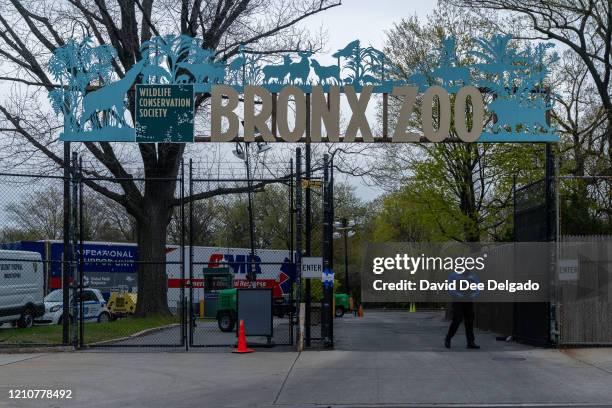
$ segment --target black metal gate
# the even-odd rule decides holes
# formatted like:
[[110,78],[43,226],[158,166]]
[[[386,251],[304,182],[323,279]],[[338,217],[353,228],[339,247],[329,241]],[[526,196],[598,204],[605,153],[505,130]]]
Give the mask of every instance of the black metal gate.
[[[299,148],[295,170],[291,161],[288,172],[276,177],[201,177],[194,175],[193,163],[181,167],[178,177],[169,179],[107,177],[83,173],[82,165],[74,156],[70,173],[71,209],[70,241],[73,253],[74,272],[69,280],[72,299],[69,315],[78,331],[76,342],[79,347],[145,348],[184,349],[206,347],[226,347],[235,345],[238,325],[234,304],[222,304],[222,293],[207,290],[215,287],[215,275],[222,270],[230,270],[238,275],[251,270],[257,278],[237,279],[230,286],[246,287],[253,285],[274,289],[273,334],[270,338],[249,338],[249,342],[265,345],[294,345],[297,338],[299,304],[308,299],[308,317],[305,322],[308,342],[320,340],[327,347],[333,346],[333,286],[318,287],[304,300],[299,270],[302,251],[302,175]],[[245,194],[244,183],[249,184],[248,193],[271,183],[287,186],[287,249],[253,249],[248,255],[231,244],[217,248],[206,247],[196,225],[201,212],[196,204],[224,189]],[[89,242],[91,223],[88,218],[92,211],[99,211],[100,188],[123,195],[127,184],[138,191],[142,198],[154,200],[155,189],[171,189],[174,193],[174,209],[166,235],[166,244],[160,249],[142,251],[143,243],[137,244],[139,236],[134,219],[118,206],[115,214],[108,214],[108,222],[126,230],[125,244]],[[323,207],[322,252],[325,266],[331,268],[333,221],[333,176],[331,160],[325,155],[321,180],[321,203]],[[167,282],[155,291],[157,297],[152,301],[166,303],[170,314],[141,317],[134,316],[138,303],[138,292],[143,290],[142,283],[147,274],[158,276],[157,282]],[[226,311],[233,320],[229,326],[225,325]]]
[[[72,284],[74,288],[73,318],[78,317],[79,337],[79,347],[132,348],[176,348],[181,349],[186,347],[188,316],[186,311],[185,212],[185,178],[182,166],[177,178],[124,178],[84,175],[81,163],[73,163],[73,205],[75,232],[73,243],[76,265],[76,273]],[[107,214],[118,218],[108,222],[126,229],[125,244],[118,243],[88,242],[89,229],[94,228],[87,218],[92,211],[100,211],[98,191],[101,187],[119,195],[127,189],[136,189],[145,200],[155,200],[155,192],[169,189],[174,192],[175,204],[168,231],[151,229],[151,236],[140,247],[136,243],[139,239],[133,218],[120,207],[115,208],[117,214]],[[145,290],[156,295],[147,302],[167,304],[168,313],[152,315],[145,310],[138,310],[138,293]],[[155,234],[166,233],[161,244],[156,243]],[[161,225],[165,221],[152,219],[151,224]],[[166,280],[167,284],[158,284]],[[141,312],[144,316],[136,317]]]
[[[550,232],[549,209],[547,197],[547,181],[543,179],[522,187],[515,190],[514,199],[514,230],[516,242],[529,242],[548,241]],[[550,344],[551,307],[549,302],[534,302],[532,303],[514,303],[512,311],[513,315],[513,334],[518,340],[537,345],[545,346]]]
[[[293,212],[294,205],[293,192],[292,163],[289,163],[283,174],[266,177],[249,176],[245,178],[230,176],[208,176],[196,175],[193,163],[189,162],[189,188],[186,209],[188,213],[188,241],[186,257],[188,265],[187,313],[189,317],[188,330],[188,347],[193,348],[233,346],[236,342],[239,323],[236,311],[236,296],[222,291],[215,293],[207,289],[212,287],[216,271],[228,270],[236,274],[233,286],[241,288],[260,287],[273,289],[273,331],[270,337],[252,336],[248,338],[250,345],[273,346],[290,346],[294,344],[296,319],[295,285],[296,273],[293,244]],[[286,234],[289,238],[286,249],[260,249],[261,245],[256,244],[254,226],[250,224],[250,238],[251,248],[246,252],[235,247],[231,241],[215,250],[201,247],[202,239],[195,222],[198,218],[195,197],[205,197],[222,190],[240,190],[244,195],[244,187],[247,187],[249,214],[249,221],[253,221],[251,193],[256,189],[269,184],[279,184],[287,188],[286,202],[287,214]],[[247,165],[247,173],[251,170]]]

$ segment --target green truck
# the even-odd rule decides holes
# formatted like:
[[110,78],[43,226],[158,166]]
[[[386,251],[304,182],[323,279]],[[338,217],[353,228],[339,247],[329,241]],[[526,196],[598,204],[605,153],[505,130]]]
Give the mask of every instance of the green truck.
[[[237,289],[224,289],[217,292],[216,316],[219,328],[222,332],[230,332],[235,329],[236,319],[236,297]],[[335,308],[334,312],[336,317],[342,317],[344,313],[350,310],[349,294],[339,293],[334,294],[335,304]],[[273,315],[282,317],[290,312],[291,306],[284,304],[273,304]]]

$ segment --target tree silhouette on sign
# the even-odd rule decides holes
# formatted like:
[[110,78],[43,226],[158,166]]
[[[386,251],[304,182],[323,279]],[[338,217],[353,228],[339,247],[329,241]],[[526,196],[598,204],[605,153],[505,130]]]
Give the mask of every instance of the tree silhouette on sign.
[[73,40],[69,41],[62,47],[58,48],[50,59],[48,65],[49,71],[54,79],[59,82],[59,86],[49,92],[49,99],[53,108],[56,113],[62,113],[64,117],[64,132],[75,133],[82,130],[78,115],[82,101],[90,84],[95,83],[102,85],[108,83],[111,79],[113,70],[112,62],[116,54],[114,48],[108,45],[95,45],[91,38],[87,37],[79,42]]

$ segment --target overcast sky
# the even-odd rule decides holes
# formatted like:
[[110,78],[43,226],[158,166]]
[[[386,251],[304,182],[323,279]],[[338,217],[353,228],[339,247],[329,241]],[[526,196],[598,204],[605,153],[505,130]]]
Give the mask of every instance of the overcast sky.
[[344,0],[342,5],[331,9],[309,19],[307,23],[313,30],[321,26],[329,33],[328,43],[330,54],[341,48],[353,40],[358,39],[365,45],[371,45],[379,49],[384,45],[385,31],[392,27],[393,23],[416,14],[419,18],[426,16],[435,6],[436,0]]
[[[355,39],[359,39],[363,45],[371,45],[379,49],[383,48],[385,40],[385,31],[391,29],[394,23],[416,14],[419,18],[423,18],[432,11],[436,4],[436,0],[344,0],[342,5],[331,9],[307,20],[306,25],[314,31],[323,28],[328,35],[327,49],[322,53],[330,55]],[[381,194],[380,190],[367,186],[359,179],[349,179],[348,181],[356,186],[358,196],[363,200],[369,201]],[[316,55],[318,60],[325,61],[323,56]]]

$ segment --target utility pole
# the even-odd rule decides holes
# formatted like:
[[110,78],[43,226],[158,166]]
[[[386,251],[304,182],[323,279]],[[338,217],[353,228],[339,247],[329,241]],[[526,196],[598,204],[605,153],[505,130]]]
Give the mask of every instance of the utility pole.
[[350,297],[350,287],[348,269],[348,229],[347,227],[348,223],[347,218],[343,218],[342,221],[344,237],[344,261],[345,283],[345,288],[346,292]]
[[348,268],[348,237],[354,236],[355,232],[354,228],[356,224],[354,220],[350,220],[350,222],[347,218],[343,218],[338,222],[334,222],[335,229],[342,232],[334,232],[334,238],[338,238],[343,237],[344,239],[344,287],[347,294],[351,295],[350,290],[350,284]]
[[250,254],[251,252],[249,267],[249,271],[246,278],[251,282],[252,286],[256,288],[256,278],[255,255],[255,243],[254,220],[252,200],[252,183],[250,175],[249,146],[249,142],[245,142],[245,162],[247,175],[248,201],[249,230],[250,238]]

